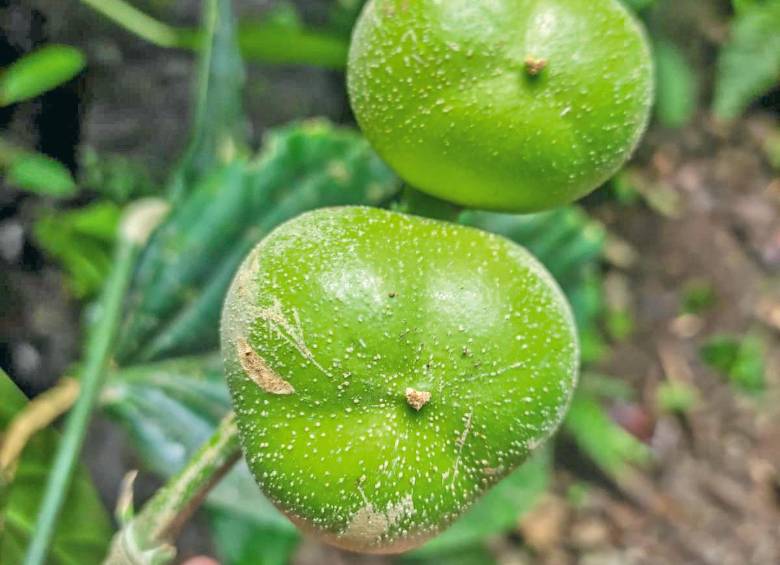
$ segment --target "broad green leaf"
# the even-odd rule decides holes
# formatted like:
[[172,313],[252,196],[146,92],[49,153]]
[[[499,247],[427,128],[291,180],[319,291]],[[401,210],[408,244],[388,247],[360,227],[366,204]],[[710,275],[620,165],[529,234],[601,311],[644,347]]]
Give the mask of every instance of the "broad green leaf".
[[780,76],[780,3],[776,0],[770,0],[766,2],[751,2],[752,6],[740,10],[731,27],[731,37],[719,55],[715,88],[714,113],[722,119],[732,119],[738,117],[755,99],[764,94],[777,84]]
[[547,267],[561,286],[571,303],[580,332],[583,361],[596,360],[602,353],[604,346],[597,324],[603,305],[603,290],[598,270],[606,239],[605,229],[578,207],[569,207],[541,213],[521,216],[470,211],[461,214],[460,222],[504,236],[524,246]]
[[9,184],[28,191],[48,196],[63,197],[71,196],[76,193],[77,187],[69,170],[61,163],[43,154],[23,152],[17,155],[7,167],[6,179]]
[[421,548],[411,554],[415,557],[425,557],[440,553],[445,553],[462,548],[467,548],[483,542],[492,536],[504,534],[516,525],[520,516],[531,508],[539,496],[547,490],[551,474],[551,455],[548,450],[541,450],[527,462],[496,485],[468,511],[448,529]]
[[60,211],[52,210],[44,213],[35,223],[34,232],[35,238],[42,249],[59,263],[65,272],[68,288],[78,298],[87,298],[97,294],[109,272],[113,256],[112,251],[121,211],[116,205],[106,201],[101,201],[70,211]]
[[718,336],[708,341],[701,349],[701,357],[706,363],[726,376],[733,385],[744,392],[752,394],[759,394],[763,392],[766,386],[765,377],[766,369],[762,339],[753,333],[744,337],[736,336]]
[[601,405],[597,397],[581,387],[575,396],[564,424],[564,430],[572,436],[579,449],[610,476],[620,476],[632,463],[643,464],[649,461],[650,453],[648,448],[612,420]]
[[[5,485],[0,477],[0,563],[9,564],[21,563],[31,532],[60,435],[48,428],[32,437],[23,452],[12,482]],[[111,535],[111,522],[101,503],[85,468],[80,466],[66,496],[65,509],[55,532],[48,563],[55,565],[78,565],[100,562],[106,552]],[[0,369],[0,424],[4,431],[15,414],[25,406],[27,402],[24,396],[4,372]]]
[[245,123],[242,104],[242,91],[245,79],[245,72],[239,49],[234,18],[230,0],[208,0],[203,3],[203,17],[206,34],[199,60],[199,72],[194,122],[189,145],[170,182],[169,191],[172,201],[176,202],[201,180],[215,169],[233,158],[245,142]]
[[666,127],[677,128],[684,126],[692,119],[696,111],[698,96],[698,85],[696,71],[687,61],[677,46],[667,38],[657,36],[654,40],[654,52],[656,72],[656,114],[660,122]]
[[[229,408],[229,395],[223,378],[220,355],[216,353],[206,356],[176,359],[122,370],[110,375],[102,396],[102,406],[128,433],[148,469],[167,478],[184,466],[188,459],[213,432],[215,427]],[[281,559],[293,550],[298,539],[297,530],[261,493],[242,460],[211,492],[206,503],[214,528],[214,542],[225,564],[257,563],[260,554],[271,563],[275,555]],[[263,540],[265,545],[258,548],[259,540]]]
[[4,106],[37,96],[68,81],[79,73],[85,66],[85,57],[78,49],[65,45],[47,45],[22,57],[9,67],[0,72],[0,106]]
[[110,375],[101,396],[101,404],[110,415],[119,421],[128,432],[147,468],[161,475],[168,476],[183,466],[189,456],[210,437],[219,421],[229,408],[230,403],[222,372],[222,363],[218,353],[209,356],[176,359],[155,364],[132,367]]
[[210,510],[209,515],[211,526],[211,536],[216,549],[217,555],[223,565],[288,565],[300,541],[300,535],[295,531],[283,531],[258,524],[251,519],[240,516],[221,510]]
[[306,211],[321,207],[353,204],[380,205],[398,191],[398,180],[373,152],[366,141],[353,131],[335,128],[322,120],[278,129],[268,136],[265,148],[257,161],[249,163],[239,160],[215,172],[194,188],[190,196],[177,207],[152,238],[140,261],[128,304],[126,319],[118,349],[118,359],[125,364],[206,351],[217,347],[220,309],[229,284],[240,263],[255,244],[279,224]]

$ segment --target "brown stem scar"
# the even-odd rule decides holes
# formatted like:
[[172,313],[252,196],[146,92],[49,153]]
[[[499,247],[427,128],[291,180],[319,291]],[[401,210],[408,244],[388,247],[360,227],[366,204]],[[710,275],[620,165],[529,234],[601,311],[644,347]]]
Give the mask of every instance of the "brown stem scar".
[[283,379],[272,370],[263,358],[256,353],[246,339],[239,339],[236,346],[239,359],[242,367],[252,381],[265,391],[271,394],[278,395],[290,395],[294,394],[295,390],[291,384]]
[[421,410],[431,399],[431,393],[426,391],[419,391],[412,388],[407,388],[405,391],[405,397],[408,404],[417,411]]
[[524,62],[524,66],[527,74],[531,76],[536,76],[540,74],[546,67],[549,62],[545,59],[536,57],[532,55],[530,55],[525,58]]

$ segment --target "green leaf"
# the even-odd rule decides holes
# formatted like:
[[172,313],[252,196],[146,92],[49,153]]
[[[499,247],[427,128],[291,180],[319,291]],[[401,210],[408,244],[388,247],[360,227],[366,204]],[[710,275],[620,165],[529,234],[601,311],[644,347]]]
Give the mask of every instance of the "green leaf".
[[218,353],[203,357],[181,358],[155,364],[132,367],[110,375],[102,394],[101,403],[107,413],[118,420],[127,430],[147,468],[165,477],[182,467],[192,453],[210,437],[219,421],[229,408],[230,403],[222,372],[222,363]]
[[[169,477],[184,466],[188,459],[212,433],[231,404],[223,376],[220,355],[215,353],[207,356],[183,358],[121,370],[110,375],[102,396],[102,404],[107,413],[126,429],[147,468],[163,477]],[[209,495],[206,504],[213,527],[214,543],[225,565],[248,563],[286,563],[299,538],[296,528],[262,495],[245,464],[240,461]]]
[[522,466],[513,472],[494,487],[447,530],[410,555],[414,557],[428,557],[435,554],[452,552],[461,548],[466,548],[486,541],[489,537],[503,534],[515,527],[520,516],[531,508],[539,496],[547,490],[551,474],[551,453],[547,450],[541,450]]
[[36,221],[34,229],[35,238],[42,249],[59,263],[65,272],[68,287],[75,296],[83,299],[96,295],[108,275],[113,257],[113,248],[121,211],[114,203],[102,201],[71,211],[48,211]]
[[[30,536],[46,481],[55,454],[59,434],[48,428],[32,437],[23,452],[13,480],[10,484],[4,484],[0,478],[0,563],[21,563]],[[66,496],[65,511],[56,529],[49,558],[52,565],[75,565],[100,562],[106,553],[111,534],[111,523],[90,480],[87,470],[82,466],[78,470]],[[0,370],[0,424],[4,430],[15,414],[25,406],[27,402],[24,396],[4,372]]]
[[722,119],[732,119],[737,117],[758,97],[764,94],[777,84],[780,74],[780,2],[772,0],[765,2],[751,2],[749,7],[741,2],[738,15],[732,23],[730,41],[722,48],[718,61],[714,103],[714,113]]
[[85,147],[80,157],[79,170],[79,183],[83,190],[91,190],[118,204],[124,204],[136,199],[156,195],[159,191],[146,169],[138,163],[131,159],[120,155],[98,153],[94,148]]
[[264,526],[251,519],[220,510],[213,510],[209,512],[211,527],[211,533],[218,557],[223,565],[284,565],[288,564],[300,541],[300,535],[295,531],[280,530]]
[[245,142],[245,122],[242,103],[242,91],[245,79],[245,72],[239,49],[234,18],[230,0],[209,0],[203,3],[203,17],[206,34],[199,60],[199,73],[195,114],[190,143],[170,182],[169,191],[172,201],[177,202],[188,191],[216,168],[232,160],[239,149]]
[[597,325],[603,305],[603,292],[599,266],[604,250],[606,239],[606,230],[579,207],[569,207],[541,213],[522,216],[471,211],[463,212],[459,222],[504,236],[524,246],[548,268],[567,296],[571,304],[579,327],[583,361],[591,361],[597,359],[604,349],[603,340]]
[[321,207],[353,204],[380,205],[398,191],[398,180],[373,152],[366,141],[351,130],[337,129],[322,120],[286,127],[268,135],[265,149],[257,161],[249,163],[240,160],[215,172],[194,188],[190,196],[177,207],[153,237],[140,260],[127,309],[126,321],[119,344],[118,357],[121,363],[142,362],[210,350],[217,347],[219,318],[222,301],[235,272],[250,249],[277,225],[306,211]]
[[304,64],[333,69],[343,69],[346,64],[349,45],[348,36],[331,33],[326,30],[314,30],[306,27],[293,7],[289,5],[284,5],[274,10],[262,20],[241,20],[238,35],[242,54],[248,59],[256,59],[267,63],[296,64]]
[[564,424],[565,431],[573,438],[580,450],[610,476],[621,476],[632,463],[643,464],[649,461],[650,453],[648,448],[612,420],[601,405],[596,396],[581,387],[575,396]]
[[8,183],[22,189],[47,196],[62,197],[73,196],[77,191],[77,186],[68,169],[61,163],[43,154],[22,152],[15,156],[8,166],[6,177]]
[[636,12],[641,12],[645,10],[654,5],[656,0],[621,0],[624,5]]
[[736,336],[719,336],[711,339],[701,348],[701,357],[706,363],[726,376],[732,384],[744,392],[751,394],[761,394],[766,388],[765,376],[766,368],[763,343],[760,337],[754,334],[750,334],[744,338]]
[[693,386],[685,382],[674,381],[670,381],[662,384],[658,389],[656,395],[656,402],[660,410],[664,412],[675,413],[686,413],[693,409],[697,404],[699,400],[698,390]]
[[77,49],[71,46],[54,44],[45,46],[24,56],[18,60],[0,74],[0,106],[4,106],[35,97],[66,82],[78,74],[84,67],[86,63],[84,55]]
[[329,15],[329,27],[335,32],[348,39],[356,21],[367,0],[337,0],[332,3]]
[[664,126],[671,128],[678,128],[687,124],[693,117],[696,111],[698,96],[698,79],[695,71],[675,44],[669,39],[662,37],[654,37],[654,52],[656,71],[656,113],[659,120]]

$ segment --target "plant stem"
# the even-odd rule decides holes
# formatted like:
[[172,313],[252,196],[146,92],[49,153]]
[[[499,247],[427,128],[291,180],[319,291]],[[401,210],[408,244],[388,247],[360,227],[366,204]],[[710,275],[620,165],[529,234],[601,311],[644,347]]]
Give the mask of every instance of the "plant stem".
[[[346,65],[349,44],[346,39],[327,30],[310,29],[302,26],[286,26],[263,20],[243,23],[237,32],[242,55],[250,60],[274,64],[309,65],[338,70],[343,69]],[[127,30],[147,41],[160,47],[199,50],[203,47],[207,35],[201,30],[171,26],[148,15],[123,0],[82,0],[82,2]]]
[[81,379],[81,390],[75,405],[68,417],[47,482],[32,538],[25,557],[24,565],[41,565],[45,562],[58,517],[71,481],[72,476],[86,433],[90,417],[102,385],[121,315],[124,298],[131,279],[136,257],[152,231],[164,214],[165,204],[158,200],[150,199],[133,204],[126,213],[121,225],[113,266],[99,303],[98,320],[87,337],[86,360]]
[[241,455],[234,413],[230,412],[222,421],[212,436],[189,461],[186,466],[155,494],[139,514],[123,526],[113,539],[105,565],[125,565],[152,562],[156,564],[168,563],[176,556],[171,544],[183,526],[200,505],[211,489],[230,469]]
[[198,40],[194,33],[168,25],[155,19],[122,0],[82,0],[82,2],[126,29],[144,39],[160,47],[173,48],[192,48],[196,47]]

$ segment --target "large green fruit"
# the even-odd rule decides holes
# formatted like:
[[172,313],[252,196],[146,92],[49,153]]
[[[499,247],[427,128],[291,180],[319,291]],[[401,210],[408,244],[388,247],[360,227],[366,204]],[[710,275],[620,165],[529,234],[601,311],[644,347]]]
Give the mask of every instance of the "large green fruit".
[[301,216],[272,232],[245,261],[232,285],[223,311],[222,350],[246,460],[263,492],[300,527],[339,547],[366,552],[398,552],[414,547],[440,531],[467,509],[478,496],[523,462],[553,432],[565,413],[578,373],[578,348],[574,324],[566,300],[548,273],[524,249],[506,239],[471,228],[375,209],[355,207],[326,209]]
[[369,0],[355,29],[348,64],[349,93],[359,124],[380,155],[411,185],[434,196],[470,207],[511,211],[531,211],[561,206],[585,195],[609,178],[630,155],[646,126],[652,95],[652,65],[648,45],[638,24],[618,0]]

